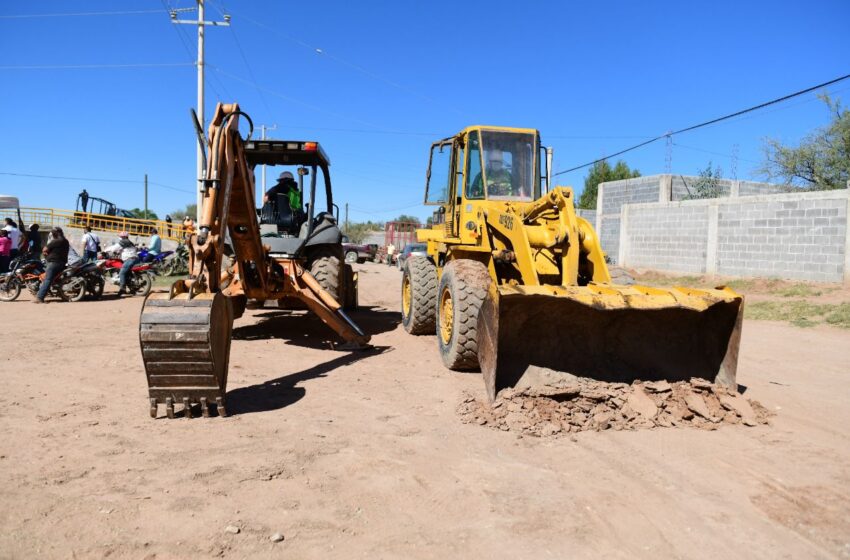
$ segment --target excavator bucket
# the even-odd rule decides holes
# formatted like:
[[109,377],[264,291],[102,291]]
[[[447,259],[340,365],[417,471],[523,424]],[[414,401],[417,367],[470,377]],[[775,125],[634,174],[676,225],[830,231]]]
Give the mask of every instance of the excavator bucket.
[[220,293],[200,293],[190,299],[188,293],[174,295],[155,293],[148,296],[142,309],[139,332],[141,349],[148,382],[151,416],[156,417],[159,404],[165,404],[168,418],[174,418],[174,404],[182,404],[184,416],[191,419],[193,405],[199,405],[203,416],[209,416],[209,404],[216,404],[218,415],[227,416],[225,397],[233,318],[231,299]]
[[492,286],[481,308],[478,325],[478,356],[488,395],[492,402],[501,389],[518,386],[534,388],[535,383],[551,377],[540,373],[560,372],[611,382],[630,382],[637,379],[677,381],[697,377],[736,388],[736,371],[744,299],[729,288],[706,290],[682,288],[662,289],[643,286],[618,286],[601,284],[585,286]]

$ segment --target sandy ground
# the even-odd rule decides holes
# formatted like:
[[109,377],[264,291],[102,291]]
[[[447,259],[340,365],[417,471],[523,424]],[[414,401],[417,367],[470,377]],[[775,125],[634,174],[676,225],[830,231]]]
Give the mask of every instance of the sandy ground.
[[[728,426],[713,432],[690,429],[589,432],[556,439],[537,439],[461,423],[455,411],[464,393],[484,395],[480,375],[448,372],[441,366],[433,337],[410,337],[398,324],[399,271],[370,264],[361,266],[361,311],[353,315],[373,336],[377,352],[355,354],[327,349],[331,336],[317,319],[291,316],[272,309],[250,311],[236,323],[231,362],[227,418],[150,419],[137,334],[141,298],[33,306],[27,299],[0,305],[5,333],[0,342],[3,388],[0,403],[0,558],[279,558],[850,558],[850,332],[825,326],[805,330],[781,323],[745,322],[739,376],[748,396],[777,411],[771,426]],[[269,541],[277,531],[285,541]]]

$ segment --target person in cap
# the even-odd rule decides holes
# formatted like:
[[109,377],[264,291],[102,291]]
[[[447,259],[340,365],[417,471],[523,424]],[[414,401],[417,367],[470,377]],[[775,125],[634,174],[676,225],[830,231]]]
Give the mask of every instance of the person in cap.
[[[512,175],[504,166],[504,156],[502,150],[498,149],[491,149],[486,151],[487,162],[484,173],[486,179],[487,193],[488,196],[509,196],[513,195]],[[474,179],[472,187],[473,192],[482,192],[482,177],[480,172]]]
[[126,289],[127,275],[133,266],[139,263],[138,254],[138,250],[134,243],[129,239],[129,235],[126,231],[122,231],[117,242],[103,250],[108,253],[120,253],[120,258],[123,262],[121,270],[119,274],[119,295],[126,294]]
[[34,303],[45,303],[44,299],[47,294],[54,279],[65,269],[68,259],[70,248],[70,244],[64,236],[63,230],[59,227],[53,227],[50,236],[50,240],[43,250],[46,262],[45,277],[41,284]]
[[271,204],[277,204],[277,194],[284,194],[288,196],[290,208],[294,211],[302,210],[302,203],[300,191],[292,173],[288,171],[284,171],[279,176],[276,184],[266,191],[263,198],[263,203],[273,202]]

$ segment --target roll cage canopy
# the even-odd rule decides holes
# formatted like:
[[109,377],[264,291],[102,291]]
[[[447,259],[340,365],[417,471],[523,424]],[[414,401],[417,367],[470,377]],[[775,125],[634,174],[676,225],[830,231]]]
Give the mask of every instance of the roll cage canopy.
[[330,162],[322,147],[318,142],[308,141],[278,140],[249,140],[244,146],[247,161],[250,166],[263,165],[294,165],[328,167]]

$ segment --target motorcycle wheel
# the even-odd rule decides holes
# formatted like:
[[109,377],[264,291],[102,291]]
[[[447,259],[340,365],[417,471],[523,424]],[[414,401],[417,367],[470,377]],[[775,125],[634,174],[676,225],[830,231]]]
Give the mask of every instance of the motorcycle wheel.
[[145,298],[151,291],[153,285],[151,276],[145,273],[141,273],[134,279],[135,289],[133,291],[134,295],[140,295]]
[[58,286],[59,295],[62,300],[68,302],[77,302],[82,300],[86,296],[85,282],[83,278],[79,277],[72,277],[64,280]]
[[0,301],[10,302],[16,300],[20,295],[22,286],[16,277],[10,277],[0,280]]
[[105,279],[101,276],[97,276],[90,281],[90,286],[88,287],[88,291],[92,299],[98,300],[102,297],[105,285]]

